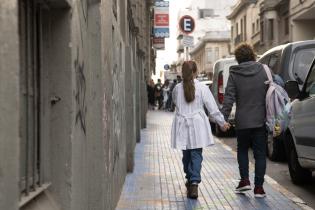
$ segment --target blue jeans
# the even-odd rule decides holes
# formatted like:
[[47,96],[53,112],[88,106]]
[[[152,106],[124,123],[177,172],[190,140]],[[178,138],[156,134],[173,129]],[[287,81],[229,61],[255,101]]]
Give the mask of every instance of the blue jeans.
[[186,175],[186,178],[190,183],[195,182],[200,183],[201,181],[201,164],[203,159],[202,154],[202,148],[197,149],[183,150],[183,156],[182,160],[184,168],[184,171]]
[[251,145],[253,150],[255,161],[255,186],[262,186],[264,182],[264,177],[266,170],[266,154],[267,138],[267,134],[265,126],[258,128],[244,129],[236,131],[237,137],[237,155],[241,179],[249,179],[249,169],[248,150]]

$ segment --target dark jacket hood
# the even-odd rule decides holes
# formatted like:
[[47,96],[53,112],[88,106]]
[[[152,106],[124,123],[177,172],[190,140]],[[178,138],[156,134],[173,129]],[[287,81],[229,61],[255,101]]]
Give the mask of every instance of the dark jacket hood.
[[230,68],[230,73],[236,74],[244,76],[251,76],[255,75],[261,71],[262,67],[263,66],[259,63],[255,61],[248,61],[250,62],[245,62],[238,65],[232,66]]

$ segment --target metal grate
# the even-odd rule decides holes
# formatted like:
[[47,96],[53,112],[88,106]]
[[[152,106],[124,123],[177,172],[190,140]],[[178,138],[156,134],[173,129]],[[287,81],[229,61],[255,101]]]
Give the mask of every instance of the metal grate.
[[21,139],[20,146],[21,150],[20,161],[20,187],[21,197],[27,196],[41,186],[40,159],[40,93],[40,84],[41,52],[41,48],[40,10],[41,12],[40,5],[36,0],[19,0],[19,23],[20,45],[20,71],[21,79],[20,83],[21,115],[20,135]]

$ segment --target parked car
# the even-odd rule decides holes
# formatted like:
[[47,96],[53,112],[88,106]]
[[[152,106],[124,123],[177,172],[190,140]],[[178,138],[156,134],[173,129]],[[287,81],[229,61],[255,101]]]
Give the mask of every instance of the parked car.
[[[208,79],[208,77],[203,76],[199,76],[198,75],[197,80],[203,84],[204,84],[209,87],[210,92],[211,90],[213,81],[212,83],[212,81]],[[209,116],[209,113],[205,106],[204,105],[204,109],[207,116]],[[213,125],[209,122],[211,126],[211,130],[213,131],[215,130],[215,126],[214,128]]]
[[209,87],[210,91],[212,86],[212,81],[207,78],[203,77],[197,77],[197,81],[198,80],[203,84],[204,84]]
[[286,89],[290,97],[295,98],[292,103],[292,114],[290,123],[284,139],[285,147],[288,159],[288,165],[291,178],[294,184],[299,184],[306,183],[312,179],[312,171],[315,171],[315,59],[312,64],[306,80],[306,81],[300,91],[298,81],[288,81],[285,86]]
[[201,81],[201,83],[207,85],[211,91],[212,81],[210,80],[203,80],[205,81]]
[[[223,105],[224,96],[225,92],[225,88],[226,88],[229,75],[229,71],[230,67],[234,65],[238,65],[238,64],[234,57],[231,58],[226,58],[218,60],[214,65],[213,70],[213,82],[211,91],[218,106],[220,110],[221,109]],[[226,135],[220,129],[218,125],[217,125],[212,121],[211,125],[213,129],[213,131],[217,136],[221,136]],[[234,128],[235,124],[235,109],[236,109],[235,105],[233,107],[228,121]],[[233,133],[233,127],[229,133]]]
[[[315,40],[311,40],[309,41],[305,41],[290,43],[278,46],[271,49],[262,55],[258,61],[269,66],[273,73],[278,74],[285,81],[293,80],[298,82],[300,90],[302,89],[306,76],[315,54]],[[268,156],[270,159],[275,161],[284,160],[286,156],[285,157],[284,142],[283,144],[284,135],[273,139],[272,135],[268,135],[268,141],[267,148]]]

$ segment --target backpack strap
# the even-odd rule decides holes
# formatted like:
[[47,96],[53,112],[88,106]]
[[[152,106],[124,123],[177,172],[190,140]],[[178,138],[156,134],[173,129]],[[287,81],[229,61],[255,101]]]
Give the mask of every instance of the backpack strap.
[[262,64],[268,78],[268,81],[271,82],[273,81],[272,75],[270,70],[268,66],[264,64]]

